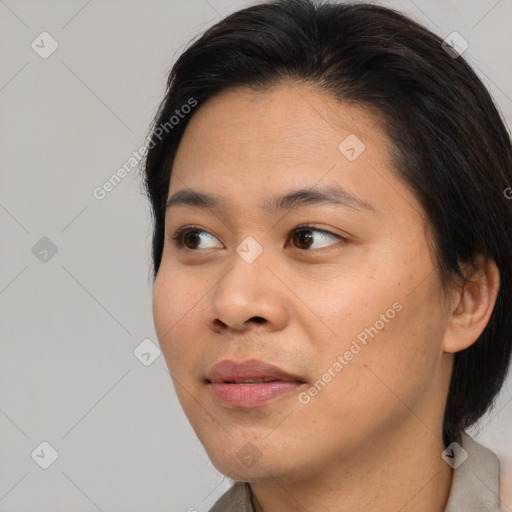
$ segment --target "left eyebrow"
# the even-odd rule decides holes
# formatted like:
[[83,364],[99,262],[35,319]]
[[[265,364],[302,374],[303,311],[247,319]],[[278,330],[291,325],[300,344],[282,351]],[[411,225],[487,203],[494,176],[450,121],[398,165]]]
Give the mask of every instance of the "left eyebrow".
[[[323,188],[313,187],[299,189],[280,196],[269,199],[260,203],[259,207],[268,213],[274,215],[283,211],[289,211],[292,209],[315,204],[321,204],[343,206],[366,212],[376,213],[376,209],[372,205],[342,188],[338,186],[331,185]],[[226,200],[221,196],[213,194],[209,194],[190,189],[182,189],[175,193],[166,203],[166,210],[179,206],[189,206],[202,209],[221,210],[226,209],[228,205]]]

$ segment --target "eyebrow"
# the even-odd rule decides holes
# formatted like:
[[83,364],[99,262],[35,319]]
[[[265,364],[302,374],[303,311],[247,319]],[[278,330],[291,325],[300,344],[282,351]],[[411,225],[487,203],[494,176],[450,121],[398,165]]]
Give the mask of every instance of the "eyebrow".
[[[376,213],[376,209],[372,205],[350,193],[344,189],[338,186],[331,185],[324,188],[312,187],[295,190],[280,196],[264,201],[258,206],[266,212],[273,215],[283,211],[289,211],[298,207],[316,204],[323,204],[349,207],[356,210]],[[225,199],[219,195],[204,193],[190,189],[182,189],[172,195],[166,204],[166,211],[178,206],[185,206],[203,209],[221,210],[226,209],[228,205]]]

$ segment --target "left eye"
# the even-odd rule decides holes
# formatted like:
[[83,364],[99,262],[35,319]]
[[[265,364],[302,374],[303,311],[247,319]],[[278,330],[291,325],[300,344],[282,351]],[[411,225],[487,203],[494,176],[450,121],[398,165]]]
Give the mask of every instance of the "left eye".
[[[313,233],[319,233],[322,240],[327,241],[330,239],[335,241],[345,241],[346,239],[340,236],[321,229],[314,228],[309,226],[298,226],[291,231],[288,236],[294,243],[297,248],[304,250],[309,250],[315,243]],[[215,237],[206,231],[197,227],[188,226],[178,229],[171,239],[178,248],[185,248],[191,250],[196,250],[201,241],[202,235],[212,240],[216,240]],[[315,248],[320,249],[335,243],[328,243]]]
[[[310,249],[313,244],[314,246],[314,237],[311,233],[320,233],[323,240],[328,240],[330,236],[330,238],[334,240],[344,240],[343,237],[334,234],[327,231],[306,226],[300,226],[291,231],[291,239],[298,244],[304,245],[307,247],[298,247],[301,249]],[[321,248],[326,247],[334,244],[327,244],[316,248]]]

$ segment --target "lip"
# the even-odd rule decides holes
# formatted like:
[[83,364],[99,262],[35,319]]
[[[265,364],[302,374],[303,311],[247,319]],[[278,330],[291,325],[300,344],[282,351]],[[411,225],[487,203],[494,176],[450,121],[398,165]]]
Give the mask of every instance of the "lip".
[[[289,373],[272,364],[254,359],[238,362],[230,360],[225,360],[215,364],[209,373],[206,381],[210,388],[215,399],[225,405],[237,408],[251,408],[262,407],[270,401],[293,392],[306,383],[299,377]],[[246,381],[261,381],[256,383],[250,383]]]

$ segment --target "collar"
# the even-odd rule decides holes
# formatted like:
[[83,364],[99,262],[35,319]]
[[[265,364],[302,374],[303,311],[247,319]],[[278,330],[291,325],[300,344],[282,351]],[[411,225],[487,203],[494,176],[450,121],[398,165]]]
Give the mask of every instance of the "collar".
[[484,512],[501,512],[499,482],[500,476],[499,461],[496,455],[490,450],[476,441],[468,434],[463,432],[461,441],[461,445],[467,453],[467,459],[458,467],[453,470],[452,484],[448,501],[444,512],[457,512],[461,510],[469,512],[473,511]]

